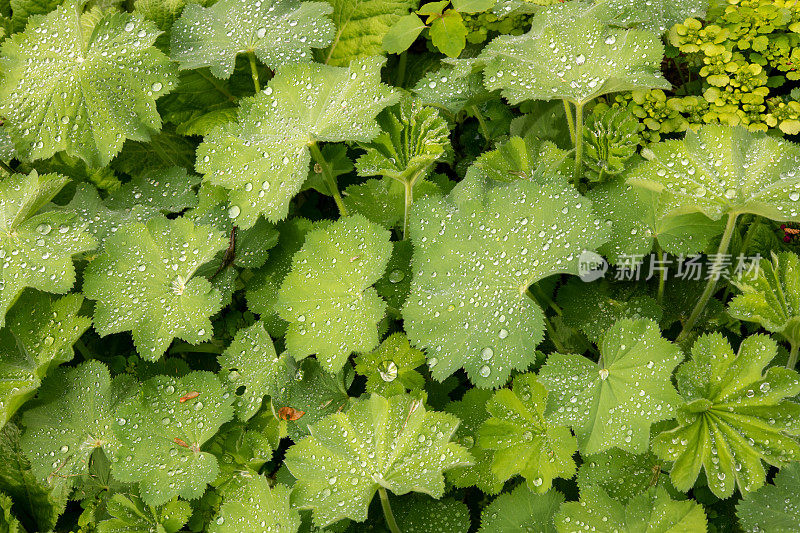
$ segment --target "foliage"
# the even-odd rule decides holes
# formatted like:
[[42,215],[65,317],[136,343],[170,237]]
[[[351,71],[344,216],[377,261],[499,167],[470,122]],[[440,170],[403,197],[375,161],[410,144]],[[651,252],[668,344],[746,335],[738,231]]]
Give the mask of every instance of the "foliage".
[[0,531],[115,532],[460,533],[611,531],[797,531],[796,498],[800,448],[799,310],[800,304],[800,90],[800,3],[796,0],[446,0],[9,0],[0,8]]

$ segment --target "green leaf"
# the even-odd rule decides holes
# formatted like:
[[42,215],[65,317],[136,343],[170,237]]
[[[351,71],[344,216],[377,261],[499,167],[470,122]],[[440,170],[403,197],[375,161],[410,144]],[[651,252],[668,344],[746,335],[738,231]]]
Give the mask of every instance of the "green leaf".
[[447,481],[459,488],[475,486],[487,494],[498,494],[503,487],[503,483],[491,471],[493,452],[480,446],[477,437],[480,426],[488,419],[489,415],[486,409],[486,404],[492,395],[491,391],[486,389],[470,388],[464,395],[460,401],[450,402],[445,406],[445,411],[458,417],[461,421],[452,440],[467,449],[474,458],[474,465],[463,467],[456,467],[447,471],[446,475]]
[[473,58],[453,60],[442,60],[442,66],[437,70],[427,72],[417,83],[413,89],[414,95],[424,104],[439,108],[449,113],[452,119],[461,111],[469,106],[477,104],[490,98],[490,94],[483,85],[481,73],[473,68],[478,61]]
[[499,89],[511,105],[530,99],[565,99],[581,105],[605,94],[636,89],[657,88],[668,89],[672,86],[664,79],[659,70],[663,55],[663,45],[657,35],[646,31],[611,28],[607,26],[580,2],[572,2],[548,8],[535,16],[530,30],[526,35],[497,37],[485,47],[479,58],[485,62],[484,83],[489,90]]
[[765,374],[762,369],[777,355],[777,344],[767,336],[755,335],[744,338],[736,355],[722,335],[715,333],[702,336],[692,346],[692,358],[681,366],[676,373],[678,388],[686,403],[678,413],[676,428],[662,433],[653,441],[652,450],[662,459],[674,462],[670,478],[677,489],[687,491],[693,486],[701,468],[705,469],[709,489],[721,499],[732,495],[736,484],[743,493],[755,490],[765,483],[765,470],[761,460],[775,466],[781,466],[800,454],[800,445],[789,435],[800,436],[800,405],[788,400],[800,393],[800,378],[796,372],[780,367],[770,367]]
[[59,516],[64,509],[69,495],[69,490],[61,486],[59,491],[53,492],[37,479],[31,468],[30,464],[23,452],[20,442],[21,432],[19,428],[12,423],[7,423],[0,431],[0,456],[3,460],[0,464],[0,490],[12,498],[14,502],[14,511],[25,527],[27,531],[49,531],[53,529]]
[[634,454],[616,448],[612,448],[602,453],[586,456],[583,463],[578,471],[577,479],[578,485],[581,491],[589,490],[593,487],[601,488],[609,497],[624,504],[657,483],[667,490],[671,489],[667,475],[661,475],[662,469],[662,464],[652,453]]
[[[401,182],[386,177],[379,179],[369,179],[362,183],[348,186],[343,195],[344,203],[348,210],[361,214],[369,220],[390,230],[403,225],[405,214],[405,187]],[[435,184],[427,180],[416,180],[411,193],[414,202],[426,196],[441,196],[441,191]]]
[[453,8],[459,12],[464,13],[476,13],[489,10],[494,6],[497,0],[452,0]]
[[525,483],[518,485],[512,492],[500,494],[493,502],[483,509],[481,516],[481,526],[480,533],[517,533],[521,531],[534,531],[542,533],[556,533],[554,522],[554,517],[564,501],[564,495],[554,489],[542,494],[538,494],[532,491]]
[[212,372],[196,371],[179,378],[157,376],[144,382],[138,395],[128,399],[119,406],[113,427],[125,451],[119,454],[112,470],[114,477],[126,483],[138,483],[141,497],[146,504],[155,506],[164,504],[177,496],[187,499],[199,499],[208,484],[215,479],[219,470],[216,458],[212,454],[200,451],[200,447],[215,434],[222,424],[231,419],[234,411],[232,406],[233,398]]
[[650,253],[656,241],[663,251],[676,255],[692,255],[701,252],[708,246],[710,239],[721,234],[724,227],[721,223],[710,219],[702,213],[696,212],[664,216],[662,211],[658,193],[626,184],[624,178],[619,178],[599,185],[587,192],[587,197],[591,199],[597,211],[606,217],[606,223],[611,229],[611,239],[598,250],[616,264],[634,265],[640,262],[642,257]]
[[416,204],[412,213],[411,236],[415,247],[413,264],[414,278],[403,312],[407,332],[412,343],[426,350],[434,378],[441,381],[463,366],[472,382],[481,387],[500,387],[506,382],[512,370],[525,370],[535,359],[535,349],[544,336],[543,311],[525,293],[532,283],[556,273],[576,273],[581,250],[595,248],[604,241],[600,221],[596,220],[589,201],[564,182],[520,180],[514,183],[482,191],[478,186],[458,187],[445,199],[426,199]]
[[20,406],[33,396],[44,378],[52,369],[74,357],[72,346],[91,325],[90,318],[77,315],[84,299],[79,295],[73,294],[54,301],[46,294],[34,291],[26,291],[9,314],[7,326],[0,330],[0,427],[7,423]]
[[544,386],[536,380],[536,374],[529,373],[517,376],[514,380],[512,390],[502,389],[496,392],[485,406],[490,416],[478,430],[479,445],[485,449],[494,450],[492,461],[492,471],[500,481],[505,481],[516,475],[522,475],[533,492],[541,494],[549,490],[555,477],[571,478],[577,468],[572,457],[577,452],[577,443],[569,428],[549,425],[544,416],[548,393]]
[[[205,174],[204,181],[231,189],[229,214],[239,227],[246,228],[253,225],[258,215],[262,214],[272,222],[286,217],[290,200],[300,189],[307,176],[310,159],[308,143],[323,141],[337,142],[347,140],[366,142],[378,135],[379,128],[375,118],[382,109],[398,100],[400,95],[380,82],[380,68],[386,61],[381,58],[367,58],[353,61],[349,68],[338,68],[314,63],[290,65],[280,70],[265,89],[252,98],[243,100],[240,107],[238,123],[226,124],[214,130],[198,148],[198,171]],[[254,176],[264,177],[254,181]]]
[[35,171],[28,175],[14,174],[0,179],[0,327],[4,326],[6,313],[26,287],[59,294],[68,293],[75,281],[75,271],[72,261],[73,255],[92,249],[96,244],[93,238],[80,227],[73,213],[50,212],[36,213],[53,198],[67,182],[65,178],[53,174],[40,176]]
[[419,0],[327,0],[334,8],[332,18],[337,30],[332,44],[318,54],[318,58],[326,64],[337,66],[347,66],[353,60],[360,60],[365,57],[381,54],[384,36],[388,33],[394,24],[417,7]]
[[196,207],[198,202],[196,193],[193,187],[199,184],[200,180],[199,176],[187,173],[186,169],[179,167],[146,170],[135,177],[110,194],[106,203],[111,210],[132,209],[136,206],[144,206],[165,213],[178,213],[186,209]]
[[4,74],[0,89],[0,112],[6,119],[5,124],[21,153],[32,160],[46,158],[62,150],[95,166],[104,166],[119,152],[126,138],[145,142],[161,128],[161,120],[155,106],[155,99],[172,90],[177,80],[175,68],[164,54],[152,46],[160,32],[152,23],[125,13],[109,14],[95,21],[90,13],[81,15],[81,6],[76,0],[68,0],[52,12],[31,22],[23,33],[16,34],[3,43],[0,65]]
[[416,14],[412,13],[400,18],[393,24],[389,30],[383,37],[382,46],[384,51],[389,53],[400,54],[408,49],[426,27],[422,20]]
[[239,419],[245,421],[253,417],[261,408],[263,397],[267,395],[274,396],[281,385],[279,378],[285,365],[276,353],[272,340],[260,321],[251,326],[238,331],[229,347],[217,358],[221,369],[221,375],[226,375],[232,394],[239,388],[244,386],[244,391],[235,401],[236,412]]
[[216,253],[227,247],[227,240],[219,233],[206,226],[196,226],[189,220],[183,218],[172,220],[159,217],[149,220],[146,224],[136,223],[122,227],[106,241],[105,251],[86,268],[83,290],[87,297],[96,300],[94,319],[95,330],[102,336],[131,329],[137,351],[145,360],[156,361],[162,356],[173,339],[177,337],[194,344],[211,339],[212,327],[209,317],[221,308],[221,295],[205,278],[194,275],[198,268],[212,259]]
[[464,24],[460,13],[452,9],[448,9],[440,16],[435,17],[430,27],[429,34],[433,45],[443,53],[449,57],[458,57],[466,45],[466,37],[468,31]]
[[450,533],[467,533],[470,528],[470,515],[468,507],[462,502],[451,498],[445,498],[437,501],[428,496],[413,493],[405,497],[396,499],[390,502],[399,527],[403,533],[428,533],[432,531],[438,531]]
[[287,434],[295,441],[310,435],[310,426],[327,416],[345,410],[351,401],[347,391],[353,380],[353,374],[349,365],[334,375],[324,370],[315,358],[304,359],[299,365],[288,357],[281,388],[276,396],[272,397],[274,411],[279,412],[282,407],[289,407],[304,414],[298,419],[285,421]]
[[800,258],[793,252],[784,252],[777,255],[773,254],[771,261],[765,258],[761,260],[755,273],[744,273],[737,279],[731,281],[742,293],[729,302],[728,311],[734,318],[751,322],[757,322],[769,332],[779,333],[794,345],[800,344]]
[[245,476],[257,474],[262,468],[273,456],[273,451],[278,449],[281,439],[285,434],[281,427],[281,421],[269,410],[263,409],[246,422],[237,420],[229,422],[223,425],[214,437],[205,443],[202,447],[203,451],[211,452],[217,457],[220,473],[212,485],[224,492],[231,486],[231,482]]
[[576,433],[582,454],[591,454],[615,447],[634,453],[642,453],[648,449],[650,424],[671,418],[681,401],[670,381],[673,370],[683,358],[680,347],[662,338],[657,323],[647,319],[635,320],[625,319],[617,322],[604,334],[598,346],[602,362],[596,363],[580,355],[552,353],[538,376],[549,392],[548,413],[553,423],[571,425]]
[[425,356],[422,352],[411,347],[406,336],[402,333],[395,333],[386,338],[375,351],[359,355],[355,360],[355,371],[367,377],[366,388],[367,392],[380,394],[386,397],[411,391],[423,389],[425,382],[424,377],[415,369],[425,363]]
[[701,505],[692,500],[676,501],[671,498],[664,488],[653,488],[630,500],[625,505],[612,499],[601,488],[593,488],[581,492],[580,502],[565,502],[554,520],[558,531],[571,532],[590,530],[602,533],[611,533],[619,531],[640,531],[650,533],[667,533],[682,531],[704,533],[707,528],[705,511]]
[[366,352],[377,346],[379,341],[377,324],[384,316],[386,305],[372,286],[383,274],[392,250],[388,231],[370,222],[359,214],[338,220],[324,229],[313,230],[307,234],[305,244],[293,257],[291,270],[282,283],[278,296],[277,305],[281,318],[290,322],[286,336],[286,347],[296,359],[316,353],[323,367],[331,373],[341,369],[351,352]]
[[790,142],[736,127],[708,125],[695,132],[689,129],[684,140],[669,140],[650,145],[644,154],[649,160],[629,174],[628,183],[660,192],[665,214],[700,212],[714,220],[720,219],[723,215],[751,213],[775,220],[800,220],[800,172],[796,171],[800,163],[800,147]]
[[113,168],[121,172],[134,176],[141,174],[143,170],[168,169],[176,166],[184,168],[192,168],[195,164],[195,153],[196,143],[177,134],[170,126],[166,126],[161,132],[151,136],[147,142],[129,140],[124,145],[122,150],[112,163]]
[[411,265],[413,246],[409,240],[393,242],[393,250],[383,277],[375,285],[376,291],[388,303],[390,315],[400,316],[400,310],[405,302],[413,275]]
[[163,507],[157,510],[147,505],[138,497],[116,493],[108,500],[106,509],[113,518],[97,523],[97,533],[146,533],[157,531],[161,533],[177,533],[188,520],[191,514],[191,508],[188,502],[175,499],[166,503]]
[[325,226],[328,221],[314,223],[301,217],[294,217],[277,225],[279,235],[277,244],[263,267],[256,271],[247,289],[246,295],[248,306],[251,311],[260,315],[268,331],[275,337],[284,335],[287,323],[277,315],[278,311],[276,306],[278,298],[278,291],[284,279],[290,270],[293,256],[303,245],[306,235],[312,228]]
[[800,483],[800,463],[791,463],[780,470],[773,479],[773,483],[753,492],[747,493],[737,505],[737,516],[742,527],[746,531],[767,531],[777,533],[789,533],[800,529],[800,517],[796,505]]
[[13,502],[11,498],[0,491],[0,530],[4,533],[25,533],[20,523],[12,513],[12,506]]
[[121,443],[112,430],[112,426],[117,406],[133,394],[133,381],[129,376],[121,375],[112,380],[108,368],[97,360],[91,360],[74,368],[60,369],[45,380],[39,394],[39,406],[24,412],[23,423],[26,428],[21,440],[21,445],[37,478],[56,490],[70,490],[77,477],[88,473],[89,458],[95,450],[100,449],[113,460],[123,453]]
[[559,289],[557,301],[563,312],[564,323],[585,333],[588,339],[595,343],[599,343],[603,334],[617,321],[623,319],[651,319],[659,323],[662,317],[662,310],[656,300],[630,286],[612,285],[602,280],[590,284],[576,279],[571,279]]
[[233,74],[237,53],[253,53],[265,65],[273,71],[283,66],[312,60],[311,49],[324,47],[332,41],[335,29],[327,15],[333,11],[331,5],[325,2],[312,2],[296,0],[264,0],[254,3],[247,0],[222,0],[207,8],[194,4],[188,4],[173,27],[171,34],[171,57],[178,62],[181,70],[208,67],[215,77],[227,79]]
[[237,480],[234,486],[226,490],[218,513],[209,526],[209,533],[238,533],[248,531],[278,531],[282,533],[296,533],[300,526],[300,517],[298,512],[290,506],[290,488],[280,484],[271,487],[267,479],[262,475],[248,476]]
[[466,181],[484,181],[506,183],[523,179],[539,181],[545,179],[561,178],[565,180],[571,176],[572,168],[567,151],[559,149],[553,142],[543,140],[536,136],[534,132],[530,132],[524,137],[512,137],[493,150],[482,153],[469,168],[465,177]]
[[140,15],[144,18],[154,22],[159,29],[165,32],[158,41],[159,44],[168,42],[168,34],[170,29],[176,20],[180,17],[181,13],[186,5],[192,3],[207,4],[206,0],[134,0],[134,13]]
[[29,18],[34,15],[44,15],[55,9],[61,2],[61,0],[10,0],[9,4],[12,12],[11,21],[11,30],[18,32],[24,30]]
[[704,19],[709,2],[704,0],[658,0],[642,3],[635,0],[596,0],[594,5],[598,15],[612,25],[627,28],[637,28],[651,31],[658,34],[662,34],[676,24],[684,22],[688,18]]
[[412,491],[428,494],[437,499],[441,497],[445,489],[443,471],[456,466],[470,464],[472,459],[467,451],[459,445],[449,442],[458,424],[458,419],[449,414],[427,411],[421,402],[405,395],[396,395],[387,399],[374,394],[368,398],[356,402],[346,414],[338,413],[325,418],[313,426],[312,436],[298,442],[287,451],[285,464],[298,480],[294,488],[293,499],[299,508],[313,508],[315,525],[322,527],[344,518],[360,521],[366,520],[369,503],[380,486],[400,496]]
[[[210,225],[227,235],[229,243],[233,240],[233,264],[241,268],[259,268],[266,262],[272,249],[278,244],[279,233],[274,225],[260,217],[253,226],[243,230],[235,227],[228,215],[227,208],[227,190],[207,183],[201,186],[198,194],[199,198],[197,208],[186,213],[187,217],[193,220],[198,224]],[[219,265],[219,263],[214,266],[214,273]]]
[[81,183],[76,186],[75,193],[69,204],[62,206],[51,204],[47,208],[68,215],[76,215],[81,227],[97,241],[97,248],[94,253],[102,252],[105,247],[105,241],[123,226],[137,222],[144,222],[159,215],[159,210],[147,206],[137,205],[130,208],[109,209],[93,185],[85,183]]
[[360,143],[360,147],[367,152],[356,161],[356,168],[359,176],[369,176],[380,175],[413,186],[420,178],[424,177],[432,164],[443,156],[450,142],[447,122],[441,118],[437,110],[410,99],[405,99],[400,104],[386,109],[378,115],[377,122],[381,130],[380,134],[368,143]]

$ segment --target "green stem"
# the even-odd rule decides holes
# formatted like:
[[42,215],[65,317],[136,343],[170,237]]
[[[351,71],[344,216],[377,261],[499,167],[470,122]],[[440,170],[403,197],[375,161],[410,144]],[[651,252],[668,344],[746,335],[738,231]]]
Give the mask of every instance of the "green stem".
[[[706,286],[691,314],[685,323],[682,330],[675,341],[679,343],[686,339],[694,326],[696,321],[712,296],[717,283],[716,279],[710,277],[707,282]],[[738,213],[729,213],[727,222],[719,247],[712,266],[712,272],[717,273],[724,260],[723,256],[727,253],[736,224]]]
[[656,251],[661,260],[661,264],[659,270],[659,279],[657,297],[657,303],[662,306],[665,287],[666,276],[665,275],[665,271],[663,267],[666,261],[667,254],[661,250],[661,248],[656,242]]
[[584,125],[583,108],[583,104],[575,104],[576,111],[575,116],[575,154],[574,177],[574,182],[579,183],[582,177],[583,163],[583,131]]
[[[533,294],[529,295],[539,303],[544,302],[559,316],[563,315],[563,310],[555,302],[549,295],[547,295],[537,284],[530,285],[536,293],[536,298]],[[530,291],[530,286],[528,290]]]
[[251,73],[256,94],[260,92],[261,90],[256,60],[254,52],[252,50],[248,52],[248,57],[250,65]]
[[490,142],[490,136],[488,126],[482,114],[476,105],[471,105],[470,109],[479,123],[480,128],[483,136],[484,136],[486,145],[488,146]]
[[787,364],[787,368],[794,371],[798,358],[798,348],[800,348],[800,344],[791,341],[790,345],[790,349],[789,358]]
[[405,194],[404,221],[403,228],[403,240],[407,240],[408,236],[409,218],[411,206],[413,202],[413,182],[407,182],[404,184]]
[[0,168],[1,168],[10,174],[14,174],[15,172],[10,166],[10,165],[1,160],[0,161]]
[[384,487],[379,487],[378,491],[380,496],[381,503],[385,519],[391,533],[402,533],[394,517],[386,490]]
[[316,142],[308,144],[313,160],[321,167],[324,179],[330,191],[339,210],[341,216],[348,216],[348,213],[338,189],[336,178],[333,174],[329,165],[322,154]]
[[84,361],[88,361],[94,359],[91,353],[80,338],[74,344],[74,346],[83,358]]
[[568,100],[562,99],[563,104],[568,126],[571,141],[575,144],[575,127],[574,120],[571,107]]
[[405,51],[400,54],[397,67],[395,73],[396,74],[395,85],[397,87],[402,87],[404,81],[407,63],[407,51]]

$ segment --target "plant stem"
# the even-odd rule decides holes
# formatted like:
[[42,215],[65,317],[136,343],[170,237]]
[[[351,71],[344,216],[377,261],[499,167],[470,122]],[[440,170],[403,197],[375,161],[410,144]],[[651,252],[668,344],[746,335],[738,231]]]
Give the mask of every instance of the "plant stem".
[[247,53],[250,65],[251,73],[256,94],[260,92],[261,90],[255,55],[252,50]]
[[470,109],[478,121],[482,134],[484,137],[486,146],[488,146],[490,142],[490,136],[488,127],[482,114],[476,105],[471,105]]
[[541,304],[542,301],[547,303],[550,308],[559,316],[563,315],[563,311],[558,304],[537,285],[533,284],[528,288],[529,292],[531,286],[536,293],[537,298],[532,294],[529,296],[531,297]]
[[794,371],[798,358],[798,348],[800,348],[800,344],[796,342],[790,342],[790,349],[789,358],[787,364],[787,368]]
[[0,168],[1,168],[10,174],[14,174],[15,172],[10,166],[10,165],[5,162],[1,160],[0,161]]
[[576,111],[575,120],[575,154],[574,177],[574,183],[579,183],[582,177],[583,139],[583,126],[584,122],[583,111],[583,104],[575,104]]
[[380,496],[381,503],[385,519],[391,533],[402,533],[398,526],[393,514],[386,490],[384,487],[379,487],[378,491]]
[[405,51],[400,54],[397,67],[395,73],[396,77],[394,86],[398,87],[402,87],[404,81],[407,63],[407,51]]
[[575,127],[574,120],[571,107],[568,100],[562,99],[563,104],[568,126],[571,141],[575,144]]
[[[712,296],[718,280],[710,277],[707,282],[706,286],[691,314],[685,323],[682,330],[675,341],[679,343],[686,339],[694,326],[696,321]],[[738,213],[729,213],[727,222],[719,247],[712,266],[712,272],[716,273],[723,262],[723,256],[727,253],[736,224]]]
[[662,305],[664,293],[666,277],[663,265],[666,261],[667,254],[661,250],[661,248],[656,242],[656,251],[660,258],[662,264],[660,265],[659,272],[659,280],[657,296],[657,304]]
[[316,142],[308,144],[313,160],[321,167],[324,179],[330,191],[339,210],[341,216],[348,216],[348,213],[338,189],[336,179],[331,170],[330,166],[322,154]]
[[404,218],[403,229],[403,236],[402,240],[406,240],[408,236],[409,218],[411,206],[413,202],[413,182],[404,182],[405,196]]

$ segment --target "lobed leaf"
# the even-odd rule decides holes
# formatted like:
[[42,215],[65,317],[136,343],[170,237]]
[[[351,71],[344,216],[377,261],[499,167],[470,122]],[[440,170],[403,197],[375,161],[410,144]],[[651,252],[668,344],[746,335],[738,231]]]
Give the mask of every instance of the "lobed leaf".
[[128,330],[132,331],[136,349],[143,358],[150,361],[159,360],[176,336],[195,345],[212,337],[212,327],[209,317],[221,309],[221,294],[206,278],[195,276],[197,269],[212,259],[216,253],[227,247],[227,240],[219,233],[206,226],[195,226],[190,220],[182,218],[172,220],[159,216],[144,223],[136,223],[123,226],[111,237],[106,240],[105,251],[86,268],[83,290],[87,297],[96,300],[94,323],[96,329],[101,336]]
[[236,55],[243,53],[252,53],[272,71],[284,66],[312,60],[311,49],[324,47],[332,41],[335,28],[327,17],[334,9],[326,2],[314,2],[295,0],[263,0],[255,3],[244,0],[222,0],[208,7],[193,3],[188,4],[171,29],[171,57],[178,62],[182,70],[210,67],[210,72],[218,78],[229,79],[234,70]]
[[277,304],[280,316],[289,322],[286,338],[286,347],[296,360],[315,353],[324,368],[330,372],[341,370],[351,352],[367,352],[379,343],[377,324],[384,316],[386,304],[371,286],[382,277],[391,253],[390,235],[388,231],[368,221],[360,214],[338,220],[324,229],[313,230],[307,234],[304,245],[293,257],[291,270],[281,284]]
[[537,182],[520,180],[513,183],[484,190],[474,183],[456,189],[445,199],[426,199],[416,204],[412,213],[411,238],[415,246],[413,262],[414,279],[403,312],[406,330],[412,343],[426,350],[433,377],[441,381],[463,366],[473,383],[480,387],[501,387],[513,370],[525,370],[535,359],[534,350],[543,337],[543,311],[525,293],[532,283],[556,273],[577,273],[579,256],[583,250],[596,248],[604,239],[603,229],[592,211],[590,202],[576,192],[572,186],[553,180]]
[[519,36],[504,35],[496,38],[483,49],[478,59],[485,63],[484,82],[488,90],[499,90],[511,105],[526,100],[566,99],[580,106],[603,94],[647,88],[669,89],[672,85],[663,78],[659,69],[663,56],[663,45],[656,34],[639,30],[624,30],[608,26],[581,2],[572,2],[547,8],[535,15],[530,32]]
[[719,220],[724,215],[749,213],[776,220],[800,220],[800,173],[797,169],[800,164],[800,147],[788,141],[749,131],[743,128],[708,124],[697,131],[689,130],[683,140],[669,140],[650,145],[644,153],[648,161],[634,170],[628,177],[628,182],[660,193],[664,214],[701,212],[713,220]]
[[709,489],[720,498],[730,497],[737,485],[743,494],[757,489],[765,483],[766,474],[762,461],[775,466],[785,465],[800,453],[800,446],[794,437],[800,434],[800,405],[788,400],[800,393],[800,376],[794,371],[779,367],[764,368],[777,354],[777,344],[765,335],[755,335],[744,338],[736,354],[722,335],[715,333],[701,336],[692,347],[692,358],[683,364],[676,373],[678,388],[686,403],[678,410],[677,427],[662,433],[653,441],[652,451],[662,459],[674,462],[670,475],[674,486],[685,492],[693,486],[701,469],[705,470]]
[[378,488],[382,487],[400,495],[413,491],[427,494],[439,499],[445,490],[443,471],[457,466],[470,464],[472,459],[467,451],[459,445],[449,442],[458,424],[458,419],[449,414],[427,411],[421,403],[404,394],[386,398],[374,394],[368,398],[356,402],[346,414],[338,413],[325,418],[312,427],[312,436],[298,442],[287,451],[285,463],[297,480],[292,497],[299,508],[313,508],[315,525],[323,527],[345,517],[359,522],[366,520],[368,506]]
[[177,496],[187,499],[198,499],[206,489],[206,485],[215,479],[220,469],[214,455],[200,450],[202,445],[217,433],[221,425],[233,417],[233,398],[212,372],[195,371],[179,378],[156,376],[142,383],[140,393],[123,401],[117,409],[117,417],[113,424],[114,433],[118,436],[122,452],[116,457],[112,470],[114,477],[126,483],[138,483],[141,498],[148,505],[156,506],[164,504]]
[[657,323],[647,319],[634,320],[626,319],[617,322],[604,334],[599,345],[601,360],[597,363],[579,355],[551,354],[539,374],[539,379],[550,393],[547,411],[552,423],[571,425],[575,431],[582,454],[593,454],[614,447],[634,453],[647,451],[651,424],[672,418],[681,401],[670,380],[673,370],[684,357],[678,346],[662,338]]
[[8,422],[17,410],[35,394],[45,376],[59,365],[73,359],[73,345],[92,323],[89,318],[78,315],[83,299],[80,295],[72,294],[54,301],[46,294],[28,290],[23,294],[9,314],[7,326],[0,330],[0,428]]
[[241,102],[237,123],[223,124],[206,137],[197,152],[197,170],[205,175],[204,181],[230,189],[230,204],[229,215],[240,228],[252,227],[260,213],[273,222],[286,217],[290,200],[300,189],[307,176],[310,159],[308,144],[320,141],[336,142],[347,140],[367,142],[380,133],[375,118],[382,109],[398,101],[399,94],[380,82],[380,68],[386,61],[381,58],[370,57],[353,61],[346,69],[311,63],[289,65],[279,71],[266,88],[254,97]]
[[572,478],[577,467],[572,457],[577,452],[577,441],[568,428],[550,425],[544,415],[547,402],[547,390],[537,381],[535,373],[518,375],[514,380],[512,389],[497,390],[485,406],[490,416],[481,426],[478,431],[479,444],[483,449],[494,450],[491,469],[499,481],[505,481],[516,475],[521,475],[526,479],[529,489],[541,495],[550,489],[555,478]]
[[167,57],[153,45],[160,32],[153,23],[126,13],[110,13],[100,18],[82,12],[82,4],[74,0],[68,0],[47,15],[34,17],[24,32],[15,34],[3,43],[0,65],[4,73],[0,89],[0,112],[19,152],[29,159],[44,159],[62,150],[95,166],[105,166],[119,152],[125,139],[146,141],[161,129],[161,120],[154,101],[172,90],[177,81],[176,70]]
[[68,179],[53,174],[40,176],[35,171],[28,175],[14,174],[0,179],[0,328],[5,324],[6,313],[26,287],[59,294],[68,293],[75,281],[75,271],[72,260],[73,255],[93,249],[96,243],[92,236],[84,231],[73,213],[49,211],[38,213],[67,183]]
[[25,412],[22,420],[26,429],[21,440],[21,446],[31,463],[31,467],[37,478],[55,490],[69,490],[75,482],[76,476],[87,475],[90,457],[97,449],[114,461],[123,450],[123,446],[112,429],[113,421],[119,405],[134,394],[134,382],[129,376],[121,375],[112,379],[108,368],[101,362],[93,360],[74,368],[59,369],[44,382],[39,394],[39,406]]

